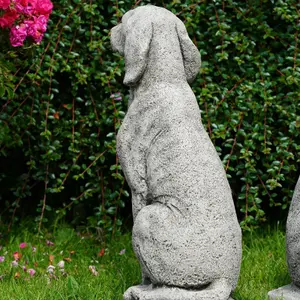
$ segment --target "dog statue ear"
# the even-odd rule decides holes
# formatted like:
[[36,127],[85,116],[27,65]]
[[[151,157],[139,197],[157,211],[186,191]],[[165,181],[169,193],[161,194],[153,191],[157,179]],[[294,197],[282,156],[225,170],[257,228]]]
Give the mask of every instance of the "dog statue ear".
[[197,48],[194,44],[190,39],[188,35],[185,27],[183,23],[181,21],[176,24],[176,28],[183,58],[184,66],[185,71],[187,80],[190,83],[194,80],[199,71],[201,64],[201,56]]
[[122,23],[112,28],[111,33],[111,43],[113,51],[116,51],[119,52],[123,57],[124,53],[125,39],[124,35],[122,31]]
[[128,20],[127,25],[128,31],[127,29],[124,51],[125,63],[125,67],[126,71],[123,83],[129,86],[133,86],[139,81],[143,74],[145,70],[147,65],[148,53],[150,48],[150,44],[152,39],[153,30],[152,23],[147,20],[139,18],[135,18],[134,16]]

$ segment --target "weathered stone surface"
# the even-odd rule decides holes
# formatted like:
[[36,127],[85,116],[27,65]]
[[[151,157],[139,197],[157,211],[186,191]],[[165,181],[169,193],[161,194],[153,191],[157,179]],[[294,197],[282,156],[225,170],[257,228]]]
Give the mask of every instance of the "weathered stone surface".
[[[179,288],[171,287],[164,287],[156,288],[151,285],[141,285],[135,286],[127,290],[124,296],[124,300],[130,299],[134,299],[139,300],[137,299],[150,300],[170,300],[168,299],[177,300],[199,300],[206,299],[204,300],[219,299],[234,300],[230,297],[229,299],[225,294],[225,291],[218,293],[223,286],[219,286],[216,290],[214,286],[214,293],[212,290],[209,295],[205,290],[201,291],[193,290],[184,290]],[[225,296],[226,298],[221,298]]]
[[287,221],[286,240],[287,261],[290,275],[293,283],[300,287],[300,177],[295,189],[292,201],[290,207]]
[[294,285],[288,285],[284,286],[275,290],[273,290],[268,293],[268,298],[271,300],[299,300],[300,298],[300,289],[298,288]]
[[122,23],[112,29],[111,38],[113,48],[125,57],[126,74],[123,83],[131,87],[131,99],[129,108],[117,137],[117,149],[121,165],[132,193],[132,202],[134,219],[133,236],[133,246],[142,268],[143,285],[129,288],[124,295],[125,300],[180,300],[228,300],[237,283],[240,268],[241,254],[241,232],[237,219],[230,188],[220,159],[201,122],[200,111],[195,97],[188,83],[192,81],[198,73],[200,65],[200,56],[199,52],[188,36],[184,24],[173,14],[165,9],[153,6],[142,6],[126,13],[122,19]]

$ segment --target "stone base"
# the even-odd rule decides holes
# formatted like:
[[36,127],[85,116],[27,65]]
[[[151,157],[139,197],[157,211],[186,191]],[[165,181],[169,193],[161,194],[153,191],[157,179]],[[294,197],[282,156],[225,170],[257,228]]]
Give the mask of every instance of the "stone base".
[[[209,299],[213,300],[217,300],[221,299],[220,295],[224,293],[221,291],[203,290],[199,291],[195,290],[188,290],[172,287],[173,288],[165,287],[153,288],[151,284],[149,285],[144,285],[134,286],[130,288],[125,292],[124,296],[124,300],[205,300]],[[234,300],[230,297],[225,299],[223,297],[222,300]]]
[[294,285],[292,284],[291,284],[279,288],[275,290],[270,291],[268,294],[268,298],[271,300],[299,300],[300,298],[300,289]]

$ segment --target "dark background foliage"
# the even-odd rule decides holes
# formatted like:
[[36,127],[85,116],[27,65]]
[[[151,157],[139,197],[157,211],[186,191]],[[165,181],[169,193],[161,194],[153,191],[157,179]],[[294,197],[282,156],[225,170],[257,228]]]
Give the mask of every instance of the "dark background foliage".
[[[59,0],[54,2],[54,10],[51,16],[47,33],[41,45],[15,50],[7,44],[7,32],[2,32],[0,50],[1,55],[0,92],[1,96],[0,119],[0,222],[9,226],[23,217],[35,216],[39,228],[50,219],[56,226],[62,218],[77,225],[83,224],[109,233],[120,230],[121,223],[130,224],[130,205],[129,190],[124,180],[115,150],[115,137],[127,107],[127,89],[122,83],[124,60],[111,51],[109,30],[120,21],[123,14],[131,8],[149,3],[145,1]],[[202,69],[192,86],[202,111],[202,120],[224,164],[233,193],[238,215],[243,229],[258,225],[267,220],[284,220],[299,173],[300,141],[300,57],[298,35],[300,27],[300,5],[297,0],[277,1],[262,0],[236,1],[174,1],[150,2],[168,8],[184,22],[191,38],[200,50],[202,57]],[[14,84],[14,97],[11,92],[9,82]],[[122,94],[122,101],[118,100],[118,93]]]

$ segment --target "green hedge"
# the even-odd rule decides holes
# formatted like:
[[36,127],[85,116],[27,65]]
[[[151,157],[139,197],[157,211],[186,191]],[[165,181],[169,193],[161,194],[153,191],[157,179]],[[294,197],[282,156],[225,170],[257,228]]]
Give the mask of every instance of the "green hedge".
[[[22,216],[35,215],[40,226],[49,219],[59,220],[66,217],[75,223],[86,222],[91,226],[99,227],[107,232],[118,229],[123,218],[120,214],[124,205],[130,209],[129,190],[125,183],[115,151],[115,136],[126,110],[128,90],[122,84],[124,60],[111,51],[109,31],[129,8],[148,3],[145,1],[101,1],[59,0],[54,2],[54,10],[51,16],[47,33],[40,46],[9,52],[14,59],[12,72],[16,90],[14,98],[6,96],[1,98],[0,129],[0,163],[2,171],[0,175],[2,222],[15,222]],[[201,72],[192,85],[202,111],[202,120],[223,161],[231,185],[241,224],[245,228],[259,224],[276,212],[286,211],[298,176],[297,170],[300,154],[300,53],[299,49],[300,5],[297,0],[277,1],[262,0],[242,1],[174,1],[167,2],[159,1],[153,3],[168,8],[184,21],[190,36],[201,52],[203,62]],[[2,53],[8,45],[0,45]],[[118,93],[122,93],[122,101],[118,100]],[[280,207],[277,211],[271,207]]]

